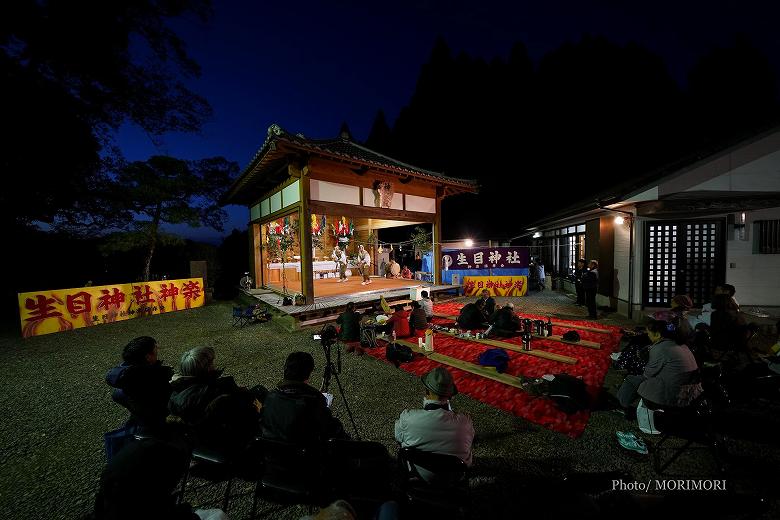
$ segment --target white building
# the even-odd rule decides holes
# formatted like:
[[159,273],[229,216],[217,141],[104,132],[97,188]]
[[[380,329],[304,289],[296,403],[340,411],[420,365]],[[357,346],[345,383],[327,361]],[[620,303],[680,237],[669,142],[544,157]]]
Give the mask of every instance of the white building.
[[736,286],[738,300],[742,306],[780,306],[780,126],[704,158],[689,162],[686,166],[642,176],[604,193],[598,200],[580,204],[534,224],[523,232],[540,250],[549,270],[561,275],[567,274],[579,257],[600,260],[600,282],[598,304],[614,307],[622,314],[637,317],[640,309],[667,306],[675,294],[688,294],[697,306],[710,300],[713,288],[721,282]]

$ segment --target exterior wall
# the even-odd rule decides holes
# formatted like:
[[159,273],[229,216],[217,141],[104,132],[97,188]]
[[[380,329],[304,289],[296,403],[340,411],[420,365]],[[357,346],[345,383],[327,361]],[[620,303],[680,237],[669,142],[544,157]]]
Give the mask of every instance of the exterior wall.
[[752,231],[752,223],[757,220],[771,220],[780,219],[780,208],[772,208],[763,210],[746,212],[747,240],[735,240],[732,235],[727,242],[726,282],[736,287],[736,298],[741,305],[780,306],[780,255],[774,254],[753,254],[754,237]]
[[616,306],[620,314],[624,315],[628,314],[629,283],[630,243],[630,227],[627,221],[621,226],[614,226],[614,251],[613,291],[612,295],[616,300]]

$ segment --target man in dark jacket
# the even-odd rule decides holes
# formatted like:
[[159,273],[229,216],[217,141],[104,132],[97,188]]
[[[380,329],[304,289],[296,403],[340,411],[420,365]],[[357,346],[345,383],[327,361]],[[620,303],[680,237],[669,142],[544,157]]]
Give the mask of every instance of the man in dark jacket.
[[215,350],[210,347],[198,347],[190,350],[183,355],[180,365],[180,374],[175,375],[171,384],[173,389],[168,405],[171,414],[179,417],[186,424],[194,428],[203,444],[214,449],[228,451],[235,449],[239,450],[248,444],[258,433],[261,404],[267,392],[263,387],[257,386],[251,390],[238,386],[232,377],[221,377],[221,370],[215,369]]
[[514,312],[514,305],[510,302],[502,308],[498,310],[492,315],[490,320],[491,326],[485,333],[490,334],[500,337],[513,337],[521,327],[521,323],[520,319]]
[[476,303],[468,303],[461,308],[460,313],[456,321],[457,324],[460,328],[468,330],[483,328],[487,319],[483,310],[483,301],[478,299]]
[[171,391],[170,381],[173,375],[173,368],[164,365],[158,359],[159,348],[155,339],[148,336],[134,338],[125,346],[122,354],[123,363],[111,369],[106,375],[106,382],[113,388],[112,399],[129,410],[131,414],[129,424],[147,429],[155,429],[164,425],[168,410],[167,406]]
[[426,330],[428,326],[427,318],[424,310],[418,301],[411,301],[412,311],[410,317],[410,326],[413,333]]
[[584,276],[587,272],[586,263],[586,259],[579,259],[577,262],[576,268],[574,272],[574,279],[577,298],[576,305],[581,306],[585,305],[585,293],[582,280]]
[[263,403],[262,414],[262,436],[270,439],[303,444],[316,444],[332,438],[348,438],[340,421],[333,416],[322,393],[308,384],[309,380],[314,369],[314,361],[311,354],[303,352],[293,352],[287,358],[284,369],[284,379],[278,383],[277,388],[269,393]]
[[591,260],[588,271],[583,275],[582,282],[583,288],[585,292],[585,298],[590,319],[597,319],[596,296],[599,284],[598,267],[598,260]]
[[339,339],[340,339],[344,342],[352,342],[360,340],[360,324],[361,314],[355,311],[354,302],[348,302],[346,308],[345,312],[339,315],[336,322],[340,327]]
[[494,298],[490,295],[490,291],[483,289],[481,293],[481,308],[483,313],[486,317],[490,317],[494,313],[496,309],[496,302]]

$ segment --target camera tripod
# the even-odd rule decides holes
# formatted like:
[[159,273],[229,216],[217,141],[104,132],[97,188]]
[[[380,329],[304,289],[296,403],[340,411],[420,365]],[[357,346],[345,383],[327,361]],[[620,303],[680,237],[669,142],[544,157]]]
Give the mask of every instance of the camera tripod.
[[336,342],[333,343],[323,342],[323,349],[325,354],[326,362],[320,392],[327,392],[329,387],[331,377],[335,378],[339,392],[343,401],[357,440],[361,440],[354,418],[351,411],[342,386],[338,375],[341,370],[341,351],[337,344],[337,362],[338,368],[333,362],[331,356],[331,348]]

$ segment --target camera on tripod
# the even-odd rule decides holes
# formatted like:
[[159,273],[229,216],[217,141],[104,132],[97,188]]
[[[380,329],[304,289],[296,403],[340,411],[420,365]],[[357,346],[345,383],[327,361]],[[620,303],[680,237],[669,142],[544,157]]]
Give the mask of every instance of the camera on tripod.
[[333,345],[337,340],[338,336],[338,332],[336,328],[332,325],[325,325],[322,329],[319,334],[314,334],[313,339],[322,341],[321,342],[324,348]]

